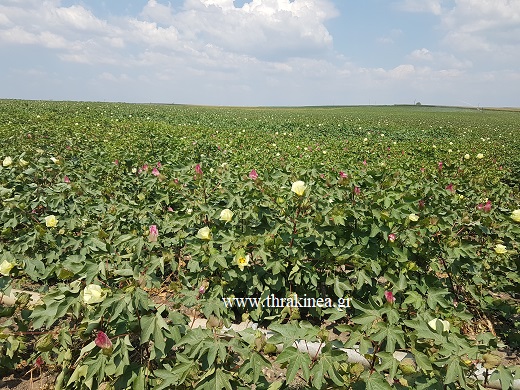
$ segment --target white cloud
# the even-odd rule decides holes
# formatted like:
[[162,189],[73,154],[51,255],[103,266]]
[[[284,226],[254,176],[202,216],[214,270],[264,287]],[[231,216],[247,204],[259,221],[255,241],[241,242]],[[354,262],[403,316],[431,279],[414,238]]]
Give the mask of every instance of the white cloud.
[[422,12],[431,13],[435,15],[439,15],[444,11],[442,6],[443,0],[403,0],[396,4],[400,9],[409,12]]
[[427,49],[425,48],[421,48],[423,49],[418,49],[413,51],[408,57],[413,60],[425,61],[429,61],[433,60],[433,57],[431,52]]
[[164,5],[159,3],[155,0],[149,0],[147,4],[144,7],[140,15],[140,17],[146,21],[152,21],[164,25],[169,25],[173,24],[175,20],[172,7],[169,5]]
[[442,20],[443,26],[448,32],[445,40],[446,44],[461,50],[478,50],[490,52],[510,44],[520,50],[520,1],[498,0],[488,1],[466,0],[459,0],[454,8],[447,12]]

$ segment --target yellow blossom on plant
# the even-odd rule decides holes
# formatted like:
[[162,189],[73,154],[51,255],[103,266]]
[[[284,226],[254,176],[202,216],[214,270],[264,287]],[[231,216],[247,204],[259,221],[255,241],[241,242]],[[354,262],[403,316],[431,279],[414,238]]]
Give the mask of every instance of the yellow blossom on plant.
[[200,229],[199,229],[197,234],[196,237],[203,240],[211,240],[211,231],[209,227],[204,227]]
[[6,260],[4,260],[0,265],[0,274],[5,276],[9,276],[10,272],[14,266],[15,265],[11,263]]
[[230,209],[225,209],[221,211],[219,220],[220,219],[221,221],[230,222],[231,222],[232,219],[234,214]]
[[59,159],[58,159],[54,157],[50,157],[51,161],[56,164],[60,163],[59,162]]
[[478,153],[476,157],[477,159],[481,159],[485,156],[481,153],[480,153],[479,154]]
[[520,209],[516,209],[518,210],[514,210],[511,215],[511,219],[516,222],[520,222]]
[[6,157],[5,157],[2,163],[3,167],[7,167],[11,165],[12,163],[12,158],[8,156]]
[[302,196],[304,193],[306,189],[306,186],[304,182],[302,181],[297,181],[293,183],[292,184],[291,191],[295,193],[299,196]]
[[83,299],[84,303],[89,304],[93,304],[102,302],[106,297],[106,294],[99,285],[91,284],[87,286],[86,286],[83,292]]
[[507,253],[507,249],[504,245],[500,244],[497,244],[494,249],[497,254],[503,254]]
[[417,214],[411,213],[413,214],[409,214],[408,219],[411,221],[415,222],[419,220],[419,216],[415,215]]
[[449,332],[450,327],[450,323],[449,322],[445,320],[441,320],[437,318],[434,319],[428,322],[428,325],[434,330],[436,330],[437,324],[437,322],[441,322],[442,326],[444,332]]
[[469,154],[465,154],[464,157],[464,159],[468,160],[469,158],[470,160],[470,155]]
[[237,264],[241,271],[243,271],[245,267],[249,265],[250,257],[250,255],[248,254],[244,256],[238,256],[236,262],[237,260]]
[[45,217],[45,222],[47,227],[56,227],[58,222],[56,217],[54,215],[50,215]]

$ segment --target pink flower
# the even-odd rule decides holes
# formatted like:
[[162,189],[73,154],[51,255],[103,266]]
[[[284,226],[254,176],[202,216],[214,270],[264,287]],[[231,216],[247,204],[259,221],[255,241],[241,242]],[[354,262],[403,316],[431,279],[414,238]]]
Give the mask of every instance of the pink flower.
[[355,186],[354,189],[354,194],[358,195],[362,192],[361,191],[360,187]]
[[150,225],[149,228],[149,238],[148,236],[149,242],[157,242],[158,235],[159,235],[157,226],[155,225]]
[[174,211],[172,207],[171,206],[167,208],[169,209],[166,209],[170,212],[173,212]]
[[365,159],[363,162],[363,165],[367,166],[365,165],[367,165],[367,161]]
[[425,172],[425,168],[423,167],[419,169],[422,171],[420,172],[424,173]]
[[258,176],[258,174],[256,170],[254,169],[252,169],[249,174],[249,178],[253,180],[257,180]]
[[396,239],[396,235],[394,233],[390,233],[388,236],[388,240],[391,242],[394,242]]
[[161,168],[162,166],[161,162],[157,162],[157,168]]
[[388,303],[392,304],[394,303],[396,299],[391,291],[385,291],[384,295]]
[[448,190],[448,191],[453,193],[454,192],[454,188],[452,183],[450,183],[447,187],[446,185],[446,190]]
[[484,206],[483,205],[482,203],[481,203],[477,205],[477,208],[478,210],[482,210]]
[[113,345],[111,341],[105,333],[99,330],[97,336],[95,340],[95,345],[103,350],[104,355],[110,355],[112,351]]
[[37,367],[41,367],[44,363],[44,362],[41,356],[37,356],[39,357],[35,360],[35,366]]
[[443,167],[443,162],[442,161],[438,163],[438,170],[441,171]]
[[143,172],[144,171],[147,171],[148,169],[148,165],[146,164],[145,163],[142,167]]
[[201,168],[200,164],[197,164],[195,167],[195,171],[197,175],[202,176],[203,174],[202,168]]
[[68,176],[64,176],[63,182],[64,181],[66,183],[70,183],[70,180]]
[[115,165],[119,165],[119,161],[116,159],[114,162]]
[[152,174],[155,176],[159,176],[160,174],[159,170],[155,167],[154,167],[152,171]]
[[347,178],[348,176],[347,174],[342,171],[339,172],[339,177],[342,178]]
[[205,285],[201,285],[199,288],[199,294],[201,294],[201,295],[205,293],[206,291],[206,287]]
[[488,200],[484,206],[483,207],[484,212],[490,212],[492,207],[491,201]]

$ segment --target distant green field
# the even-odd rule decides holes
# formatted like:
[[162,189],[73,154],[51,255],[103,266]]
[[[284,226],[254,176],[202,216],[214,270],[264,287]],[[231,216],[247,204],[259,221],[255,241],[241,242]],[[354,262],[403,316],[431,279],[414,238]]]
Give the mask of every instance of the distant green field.
[[[249,389],[280,389],[295,383],[310,389],[355,388],[390,389],[389,382],[405,388],[480,388],[485,380],[479,372],[487,368],[505,389],[520,372],[494,355],[500,342],[518,350],[520,319],[520,112],[421,106],[245,108],[109,103],[23,101],[1,100],[0,111],[0,293],[10,296],[13,289],[39,292],[43,300],[34,306],[26,295],[14,293],[17,303],[0,306],[0,376],[22,376],[42,368],[57,373],[57,388],[94,389],[107,385],[117,389]],[[272,295],[287,300],[297,297],[352,303],[348,308],[336,306],[226,307],[224,300],[243,297],[264,300]],[[246,331],[222,333],[222,326],[246,322]],[[362,361],[356,363],[339,347],[353,350]],[[251,327],[252,322],[271,330],[270,337]],[[314,345],[322,352],[309,354],[304,346]],[[201,318],[208,329],[191,329]],[[399,350],[407,352],[407,360],[397,360]],[[263,369],[276,370],[277,382]]]

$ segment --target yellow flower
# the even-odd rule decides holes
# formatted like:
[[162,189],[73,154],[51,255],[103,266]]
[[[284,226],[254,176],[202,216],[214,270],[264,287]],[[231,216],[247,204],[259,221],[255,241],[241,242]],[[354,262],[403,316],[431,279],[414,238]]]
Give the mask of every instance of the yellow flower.
[[511,215],[511,219],[516,222],[520,222],[520,209],[516,209],[518,210],[514,210]]
[[51,161],[52,161],[56,164],[60,163],[59,162],[59,159],[58,159],[54,157],[50,157]]
[[480,153],[479,154],[478,153],[476,157],[477,159],[481,159],[485,156],[481,153]]
[[450,323],[448,321],[435,318],[435,319],[432,320],[428,322],[428,325],[434,330],[436,330],[437,324],[437,322],[441,322],[442,326],[444,332],[449,332],[450,327]]
[[58,222],[56,217],[54,215],[50,215],[46,217],[45,218],[45,222],[47,227],[56,227]]
[[231,210],[227,209],[225,209],[221,211],[219,220],[220,219],[221,221],[230,222],[231,222],[232,219],[234,214]]
[[469,158],[470,160],[470,155],[469,154],[465,154],[464,157],[464,159],[468,160]]
[[11,270],[14,266],[15,265],[11,263],[6,260],[4,260],[0,265],[0,274],[5,276],[9,276]]
[[29,164],[26,160],[22,159],[20,159],[19,162],[20,166],[24,167],[28,165]]
[[411,221],[415,222],[419,220],[419,216],[415,215],[417,214],[411,213],[413,214],[409,214],[408,219]]
[[196,237],[203,240],[211,240],[211,231],[209,227],[204,227],[200,229],[199,229],[197,234]]
[[302,181],[297,181],[292,184],[292,186],[291,191],[295,193],[299,196],[302,196],[304,193],[306,189],[305,183]]
[[11,165],[12,163],[12,158],[8,156],[4,158],[3,163],[2,162],[3,167],[7,167]]
[[504,245],[500,244],[497,244],[494,249],[497,254],[503,254],[507,253],[507,249]]
[[236,262],[237,260],[237,264],[241,271],[243,271],[245,267],[249,265],[250,255],[248,254],[245,256],[238,256]]
[[91,284],[87,286],[86,286],[83,292],[83,299],[84,303],[89,304],[93,304],[102,302],[106,297],[106,292],[103,291],[99,285]]

